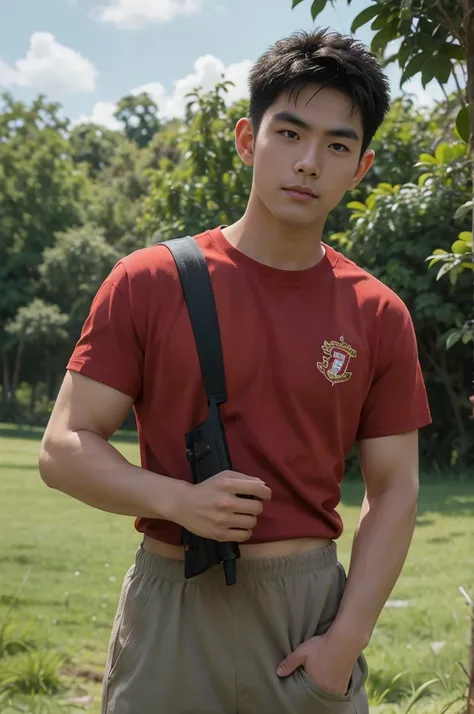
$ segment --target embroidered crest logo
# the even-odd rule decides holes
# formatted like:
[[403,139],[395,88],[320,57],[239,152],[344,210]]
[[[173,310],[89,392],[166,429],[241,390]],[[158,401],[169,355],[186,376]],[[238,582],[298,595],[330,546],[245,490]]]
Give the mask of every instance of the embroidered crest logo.
[[325,341],[322,346],[322,350],[325,355],[322,362],[317,363],[317,367],[332,384],[333,386],[338,383],[347,382],[352,376],[352,372],[348,371],[350,360],[357,357],[357,351],[344,341],[344,337],[340,337],[340,341]]

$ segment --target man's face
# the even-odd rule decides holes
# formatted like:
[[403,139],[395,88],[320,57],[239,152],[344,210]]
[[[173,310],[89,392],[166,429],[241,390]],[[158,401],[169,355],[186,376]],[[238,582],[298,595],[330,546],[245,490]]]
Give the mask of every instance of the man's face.
[[[237,128],[237,145],[243,160],[253,166],[253,189],[268,211],[286,225],[302,228],[324,222],[328,214],[341,200],[347,190],[355,187],[372,164],[374,152],[367,152],[359,161],[363,137],[362,119],[359,112],[352,112],[352,101],[341,92],[328,88],[321,89],[317,86],[307,86],[298,94],[296,102],[283,93],[264,115],[256,139],[250,122],[240,127],[243,155],[239,143],[239,124]],[[252,155],[247,157],[245,150],[245,141]]]

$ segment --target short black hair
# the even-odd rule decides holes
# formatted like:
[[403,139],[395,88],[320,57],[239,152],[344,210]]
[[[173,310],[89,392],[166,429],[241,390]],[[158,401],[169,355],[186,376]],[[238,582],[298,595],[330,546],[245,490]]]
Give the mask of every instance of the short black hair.
[[353,110],[358,109],[361,114],[364,132],[361,156],[365,152],[390,107],[390,91],[389,82],[377,59],[363,43],[349,36],[345,36],[327,29],[317,29],[311,32],[299,31],[273,44],[255,63],[249,75],[250,115],[256,137],[264,114],[283,92],[288,92],[290,97],[297,95],[300,90],[309,85],[315,84],[339,90],[353,100]]

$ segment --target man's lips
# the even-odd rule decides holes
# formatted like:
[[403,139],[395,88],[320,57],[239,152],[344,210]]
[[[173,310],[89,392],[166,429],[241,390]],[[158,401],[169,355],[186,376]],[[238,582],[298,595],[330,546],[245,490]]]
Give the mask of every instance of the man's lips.
[[299,186],[290,186],[283,189],[288,195],[299,200],[308,201],[317,198],[317,196],[312,190],[307,187]]

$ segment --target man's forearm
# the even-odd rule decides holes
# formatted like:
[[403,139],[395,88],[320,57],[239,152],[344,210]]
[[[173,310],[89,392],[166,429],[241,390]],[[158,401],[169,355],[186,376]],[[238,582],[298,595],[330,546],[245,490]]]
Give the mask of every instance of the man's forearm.
[[75,432],[70,431],[59,439],[49,439],[42,445],[39,463],[41,476],[47,485],[71,496],[95,508],[121,515],[171,519],[178,500],[180,489],[187,486],[183,482],[139,468],[131,464],[108,442],[93,432],[82,430]]
[[369,501],[365,498],[354,540],[349,571],[345,590],[337,616],[328,634],[330,638],[342,643],[346,651],[351,653],[355,659],[367,645],[378,618],[399,576],[404,564],[413,534],[416,518],[417,493],[413,489],[394,488]]

